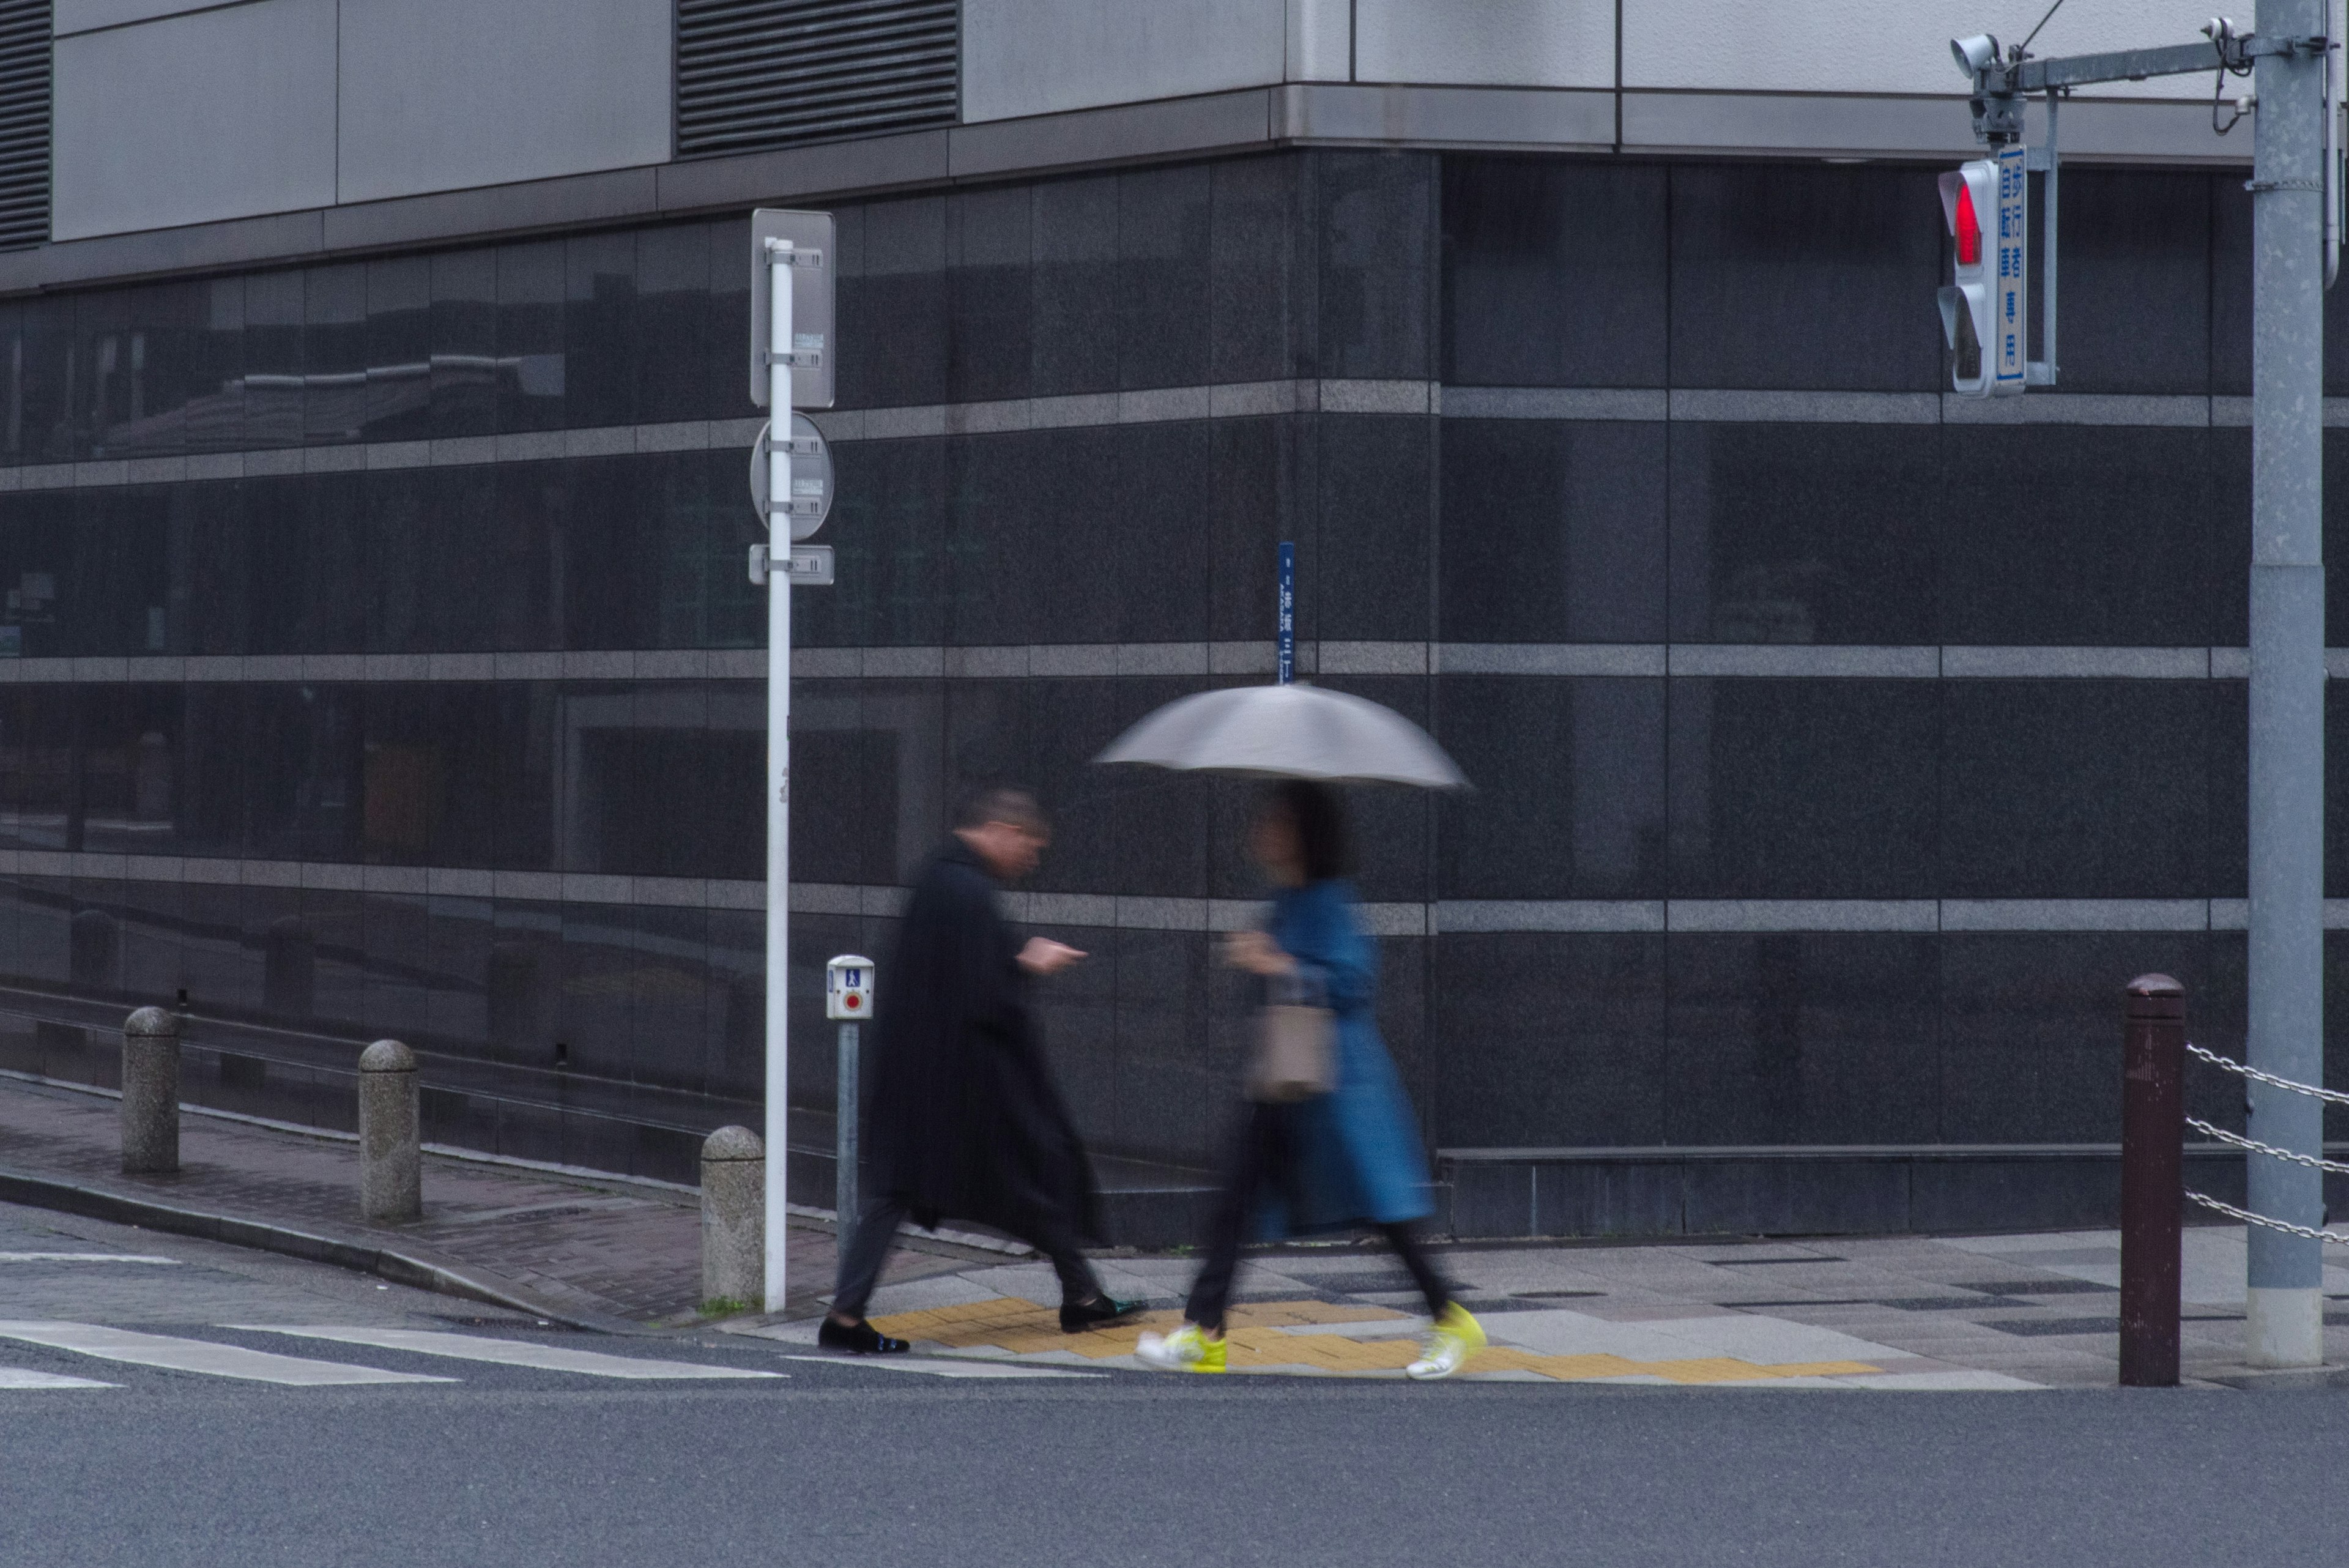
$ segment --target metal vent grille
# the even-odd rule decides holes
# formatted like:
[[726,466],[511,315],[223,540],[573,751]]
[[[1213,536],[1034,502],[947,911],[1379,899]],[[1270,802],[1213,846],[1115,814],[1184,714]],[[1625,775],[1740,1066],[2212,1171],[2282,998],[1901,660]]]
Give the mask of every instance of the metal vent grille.
[[677,27],[677,153],[683,157],[745,151],[952,123],[957,109],[958,5],[956,0],[678,0]]
[[51,0],[0,0],[0,249],[19,249],[39,244],[48,238],[51,121]]

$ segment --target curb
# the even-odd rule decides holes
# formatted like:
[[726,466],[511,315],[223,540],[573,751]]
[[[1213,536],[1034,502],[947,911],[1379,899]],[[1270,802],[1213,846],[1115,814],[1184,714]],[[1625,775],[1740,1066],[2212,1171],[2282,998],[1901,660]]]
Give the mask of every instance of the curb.
[[233,1216],[183,1208],[67,1181],[0,1169],[0,1200],[323,1262],[415,1288],[521,1312],[576,1330],[612,1334],[647,1335],[653,1332],[626,1319],[566,1311],[550,1306],[512,1287],[491,1283],[448,1266],[388,1248]]

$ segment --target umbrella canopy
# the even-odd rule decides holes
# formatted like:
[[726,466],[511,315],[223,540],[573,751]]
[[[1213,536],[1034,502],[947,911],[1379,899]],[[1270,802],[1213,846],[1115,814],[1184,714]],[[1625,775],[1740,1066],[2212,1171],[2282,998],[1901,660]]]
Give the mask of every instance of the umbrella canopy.
[[1094,759],[1099,763],[1127,763],[1260,777],[1293,777],[1332,782],[1392,783],[1427,788],[1464,788],[1468,781],[1427,732],[1392,710],[1364,699],[1301,683],[1218,690],[1178,700],[1143,718]]

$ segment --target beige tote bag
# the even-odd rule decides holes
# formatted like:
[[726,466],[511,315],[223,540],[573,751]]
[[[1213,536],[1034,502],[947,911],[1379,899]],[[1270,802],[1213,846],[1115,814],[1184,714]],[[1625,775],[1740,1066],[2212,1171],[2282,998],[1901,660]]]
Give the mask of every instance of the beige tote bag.
[[1336,1085],[1336,1034],[1334,1012],[1323,1002],[1318,983],[1308,987],[1292,978],[1277,984],[1271,999],[1261,1010],[1245,1081],[1245,1091],[1249,1100],[1269,1104],[1294,1104],[1330,1092]]

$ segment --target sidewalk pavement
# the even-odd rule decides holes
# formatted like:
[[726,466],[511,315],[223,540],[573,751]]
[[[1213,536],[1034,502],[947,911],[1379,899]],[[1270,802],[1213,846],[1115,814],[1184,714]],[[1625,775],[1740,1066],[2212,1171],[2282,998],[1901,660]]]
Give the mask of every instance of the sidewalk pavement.
[[[424,1220],[398,1225],[367,1222],[358,1215],[356,1138],[294,1131],[184,1107],[181,1120],[181,1171],[169,1176],[124,1176],[119,1169],[119,1101],[110,1095],[0,1076],[0,1199],[306,1255],[592,1328],[637,1330],[699,1324],[700,1240],[698,1194],[638,1179],[536,1168],[429,1152],[424,1155]],[[792,1314],[814,1314],[834,1274],[834,1239],[829,1220],[795,1217],[789,1220],[787,1266]],[[981,1251],[910,1237],[884,1278],[902,1281],[994,1255]]]
[[[2117,1358],[2118,1236],[2097,1231],[1994,1236],[1743,1240],[1644,1244],[1554,1242],[1454,1244],[1438,1249],[1441,1265],[1493,1338],[1468,1375],[1486,1379],[1728,1386],[2002,1389],[2112,1386]],[[119,1174],[117,1102],[88,1092],[0,1076],[0,1198],[274,1247],[514,1306],[581,1325],[631,1332],[698,1325],[699,1221],[694,1193],[652,1183],[427,1154],[423,1221],[371,1225],[357,1217],[356,1143],[187,1111],[181,1118],[182,1172],[165,1178]],[[1137,1333],[1173,1324],[1195,1262],[1185,1257],[1104,1253],[1097,1260],[1107,1289],[1154,1309],[1138,1322],[1071,1337],[1057,1330],[1057,1285],[1049,1265],[907,1233],[874,1303],[877,1325],[915,1341],[931,1370],[1131,1368]],[[1234,1371],[1398,1377],[1425,1324],[1407,1280],[1380,1246],[1343,1242],[1261,1252],[1245,1265],[1231,1338]],[[2184,1369],[2189,1383],[2245,1387],[2349,1381],[2349,1371],[2262,1375],[2241,1366],[2244,1236],[2238,1227],[2195,1227],[2186,1232]],[[790,1224],[791,1311],[725,1320],[726,1330],[808,1345],[833,1269],[830,1221],[795,1216]],[[2349,1368],[2349,1307],[2327,1311],[2327,1362]],[[2327,1260],[2327,1301],[2349,1303],[2349,1258]]]

